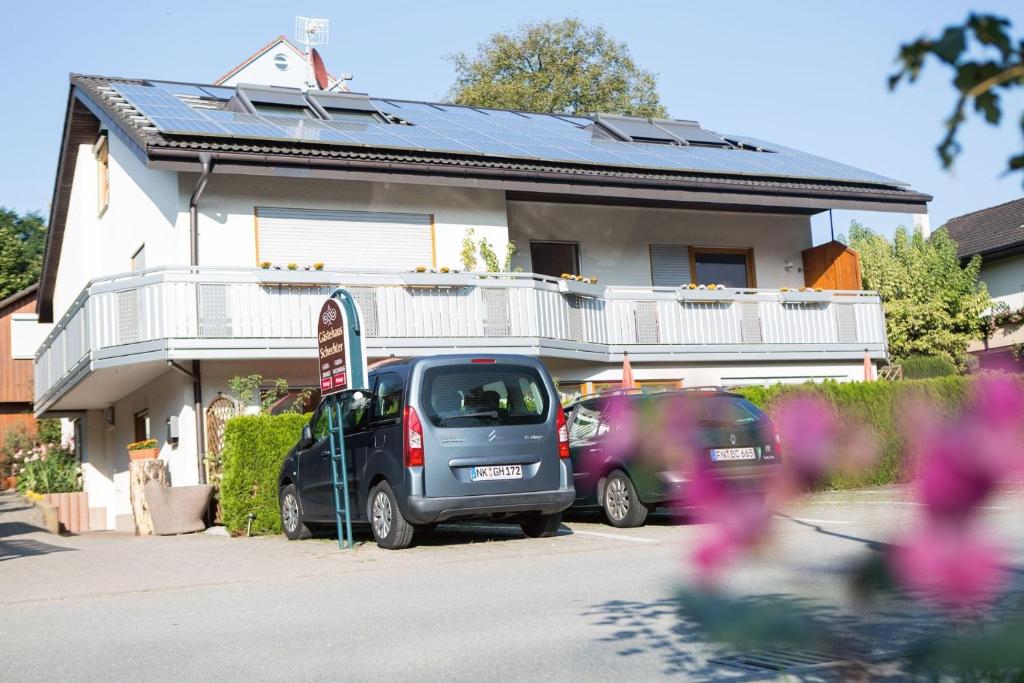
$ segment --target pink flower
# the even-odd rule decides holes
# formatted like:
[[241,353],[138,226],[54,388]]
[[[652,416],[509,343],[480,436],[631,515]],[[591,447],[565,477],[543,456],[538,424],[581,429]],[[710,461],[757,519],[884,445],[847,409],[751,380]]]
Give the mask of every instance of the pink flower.
[[945,429],[930,443],[923,446],[926,450],[922,455],[915,483],[918,498],[932,515],[948,518],[961,518],[969,514],[993,492],[999,481],[1000,471],[977,451],[979,445],[971,431],[961,428]]
[[608,401],[604,410],[603,421],[611,428],[606,437],[605,448],[609,455],[614,458],[623,457],[631,457],[637,449],[638,431],[638,418],[633,399],[625,396],[613,396]]
[[996,597],[1005,579],[1001,550],[993,544],[972,534],[966,525],[926,523],[922,529],[900,544],[894,546],[889,555],[889,562],[895,578],[904,588],[945,609],[953,611],[976,611],[988,604]]
[[835,463],[838,444],[839,425],[834,414],[825,401],[808,396],[796,396],[780,402],[773,412],[773,417],[781,442],[783,458],[797,480],[804,485],[810,484],[827,472]]

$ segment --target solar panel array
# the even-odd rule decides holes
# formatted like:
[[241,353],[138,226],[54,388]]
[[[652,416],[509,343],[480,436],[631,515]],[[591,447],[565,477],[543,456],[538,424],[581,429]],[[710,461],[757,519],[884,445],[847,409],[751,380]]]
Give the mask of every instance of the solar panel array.
[[147,85],[112,83],[113,88],[164,134],[304,142],[403,150],[416,150],[578,164],[728,174],[826,179],[900,186],[899,181],[808,154],[743,137],[727,137],[770,150],[774,153],[711,147],[666,145],[599,139],[587,128],[594,122],[587,118],[377,99],[370,100],[382,112],[396,117],[412,125],[367,121],[317,120],[292,117],[249,114],[210,108],[193,108],[182,98],[227,99],[230,88],[184,84],[158,83]]

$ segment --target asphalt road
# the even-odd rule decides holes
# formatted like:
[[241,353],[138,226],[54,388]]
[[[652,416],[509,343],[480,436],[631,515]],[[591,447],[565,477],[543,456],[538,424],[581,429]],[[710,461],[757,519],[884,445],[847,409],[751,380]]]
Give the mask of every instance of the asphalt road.
[[[526,539],[512,525],[443,526],[410,550],[388,553],[366,542],[345,553],[330,538],[291,543],[279,538],[234,539],[201,535],[167,538],[139,538],[111,533],[57,538],[34,529],[30,512],[9,496],[0,499],[0,642],[5,655],[0,679],[153,680],[324,680],[621,680],[762,678],[741,669],[708,661],[735,652],[709,642],[674,611],[672,595],[688,573],[683,557],[704,528],[661,516],[641,529],[616,530],[587,515],[570,517],[556,539]],[[847,625],[880,650],[929,626],[929,614],[905,609],[871,617],[855,611],[841,585],[844,563],[908,523],[915,507],[897,490],[827,494],[777,520],[777,542],[770,552],[741,564],[728,575],[726,589],[743,596],[781,595],[816,607],[821,618]],[[1015,566],[1024,566],[1024,489],[989,507],[986,520],[1013,547]]]

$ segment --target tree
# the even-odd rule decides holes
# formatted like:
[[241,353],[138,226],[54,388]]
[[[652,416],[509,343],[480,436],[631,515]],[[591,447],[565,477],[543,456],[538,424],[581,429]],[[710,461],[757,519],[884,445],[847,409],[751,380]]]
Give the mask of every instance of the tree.
[[586,26],[575,17],[561,20],[521,25],[515,32],[494,34],[478,46],[475,56],[459,53],[446,56],[455,66],[456,80],[448,95],[452,102],[467,105],[569,114],[606,113],[647,117],[666,117],[667,113],[658,97],[655,74],[637,67],[626,45],[611,38],[601,26]]
[[[962,148],[957,138],[961,126],[966,120],[968,107],[972,106],[989,124],[998,125],[1002,118],[1000,94],[1024,87],[1024,39],[1014,41],[1009,34],[1010,20],[992,15],[980,15],[971,13],[963,25],[949,25],[939,38],[923,37],[901,46],[897,60],[902,65],[900,70],[889,79],[890,89],[895,89],[901,81],[916,82],[930,54],[954,70],[953,87],[958,93],[952,113],[946,121],[946,134],[937,148],[944,168],[950,168]],[[1024,151],[1009,157],[1007,172],[1024,170]],[[1024,133],[1024,116],[1019,116],[1021,128]]]
[[890,352],[896,359],[916,355],[940,356],[964,367],[969,341],[983,337],[981,314],[990,304],[987,288],[978,278],[982,259],[976,255],[963,267],[957,256],[956,244],[944,230],[938,230],[927,240],[919,229],[910,234],[904,227],[898,228],[892,242],[854,221],[849,232],[850,245],[860,253],[864,287],[879,292],[883,301]]
[[40,275],[43,252],[45,248],[46,232],[45,222],[38,214],[32,213],[21,215],[12,210],[0,208],[0,300],[38,281]]

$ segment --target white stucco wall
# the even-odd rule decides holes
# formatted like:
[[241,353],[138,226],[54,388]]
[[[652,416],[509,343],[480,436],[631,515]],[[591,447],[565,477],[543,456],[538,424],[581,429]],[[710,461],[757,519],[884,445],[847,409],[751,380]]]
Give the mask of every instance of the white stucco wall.
[[109,135],[109,204],[102,216],[98,210],[98,172],[92,144],[79,146],[54,293],[54,319],[58,321],[90,279],[111,274],[127,272],[131,269],[131,257],[142,244],[146,245],[146,266],[188,262],[187,198],[184,210],[184,227],[180,222],[182,211],[176,172],[148,170],[117,135]]
[[995,300],[1005,303],[1012,308],[1019,308],[1024,305],[1024,254],[999,259],[983,261],[980,278],[987,285],[990,296]]
[[[401,184],[397,183],[218,175],[213,175],[199,203],[200,264],[208,265],[256,267],[257,263],[257,234],[256,207],[275,207],[421,213],[433,215],[437,265],[461,269],[461,243],[467,229],[474,228],[478,237],[486,237],[499,253],[503,253],[508,240],[504,193],[500,191]],[[181,192],[190,194],[197,177],[193,174],[181,174]],[[302,235],[295,235],[296,240],[304,239]],[[366,268],[373,268],[375,264],[367,263]]]
[[[513,262],[524,271],[531,271],[529,244],[531,240],[579,241],[582,275],[597,276],[602,283],[621,285],[651,285],[650,244],[669,244],[753,248],[757,286],[763,288],[798,287],[803,285],[803,274],[797,271],[801,263],[801,251],[811,246],[811,225],[809,217],[789,215],[699,211],[656,208],[642,208],[523,202],[508,202],[509,238],[516,242],[517,252]],[[792,261],[796,267],[788,272],[783,267],[786,261]]]
[[[240,83],[267,85],[300,88],[306,86],[308,74],[308,65],[304,58],[282,40],[278,42],[239,70],[234,74],[220,83],[225,86],[234,86]],[[279,68],[276,61],[277,55],[282,55],[287,68],[283,69]]]

